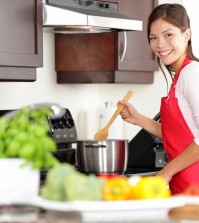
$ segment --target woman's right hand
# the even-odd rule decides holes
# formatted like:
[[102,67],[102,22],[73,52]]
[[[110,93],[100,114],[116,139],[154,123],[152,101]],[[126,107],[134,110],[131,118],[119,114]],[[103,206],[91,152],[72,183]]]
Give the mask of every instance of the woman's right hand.
[[138,121],[140,113],[136,110],[134,106],[133,107],[130,103],[123,101],[119,101],[117,104],[117,106],[122,105],[120,104],[124,105],[124,107],[122,111],[120,112],[121,118],[125,121],[133,124],[136,125],[138,124]]

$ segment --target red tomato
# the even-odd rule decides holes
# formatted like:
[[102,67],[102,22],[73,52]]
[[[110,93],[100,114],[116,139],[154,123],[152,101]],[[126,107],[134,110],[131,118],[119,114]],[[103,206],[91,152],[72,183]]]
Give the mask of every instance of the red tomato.
[[199,196],[199,184],[193,184],[191,185],[186,189],[185,190],[183,193],[183,195],[198,196]]
[[121,175],[114,173],[116,174],[110,174],[102,173],[98,175],[98,178],[107,180],[113,178],[120,176]]

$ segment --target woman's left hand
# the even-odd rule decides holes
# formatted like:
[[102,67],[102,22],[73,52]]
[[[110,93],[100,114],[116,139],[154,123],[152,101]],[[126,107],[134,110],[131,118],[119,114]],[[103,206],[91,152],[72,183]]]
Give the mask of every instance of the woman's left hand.
[[166,168],[164,168],[160,170],[156,175],[156,176],[160,176],[164,178],[167,183],[169,183],[172,177],[166,170]]

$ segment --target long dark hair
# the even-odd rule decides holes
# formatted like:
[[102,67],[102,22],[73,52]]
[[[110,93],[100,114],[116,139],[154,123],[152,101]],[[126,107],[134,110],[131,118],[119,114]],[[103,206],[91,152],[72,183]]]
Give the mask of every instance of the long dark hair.
[[[148,19],[147,30],[147,35],[149,43],[150,43],[150,37],[149,39],[151,25],[153,22],[160,18],[163,18],[164,20],[177,27],[182,31],[182,33],[186,31],[187,28],[190,28],[190,20],[186,10],[182,5],[174,3],[175,4],[162,4],[156,7],[151,13]],[[191,37],[190,40],[188,42],[188,55],[190,58],[191,59],[195,61],[199,61],[199,59],[193,55]],[[170,65],[165,65],[165,66],[169,73],[172,79],[173,79],[174,71]],[[166,80],[168,86],[168,81],[166,77],[166,75],[164,71],[159,58],[157,58],[159,67],[163,73]]]

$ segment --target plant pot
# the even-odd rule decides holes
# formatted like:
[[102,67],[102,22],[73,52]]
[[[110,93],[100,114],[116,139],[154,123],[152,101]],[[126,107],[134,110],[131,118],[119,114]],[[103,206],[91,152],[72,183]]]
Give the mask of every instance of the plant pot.
[[0,187],[0,204],[22,204],[29,203],[33,197],[34,197],[39,194],[40,178],[40,174],[39,170],[33,170],[31,166],[31,165],[21,167],[22,163],[23,165],[24,160],[19,158],[0,158],[0,182],[1,180]]

